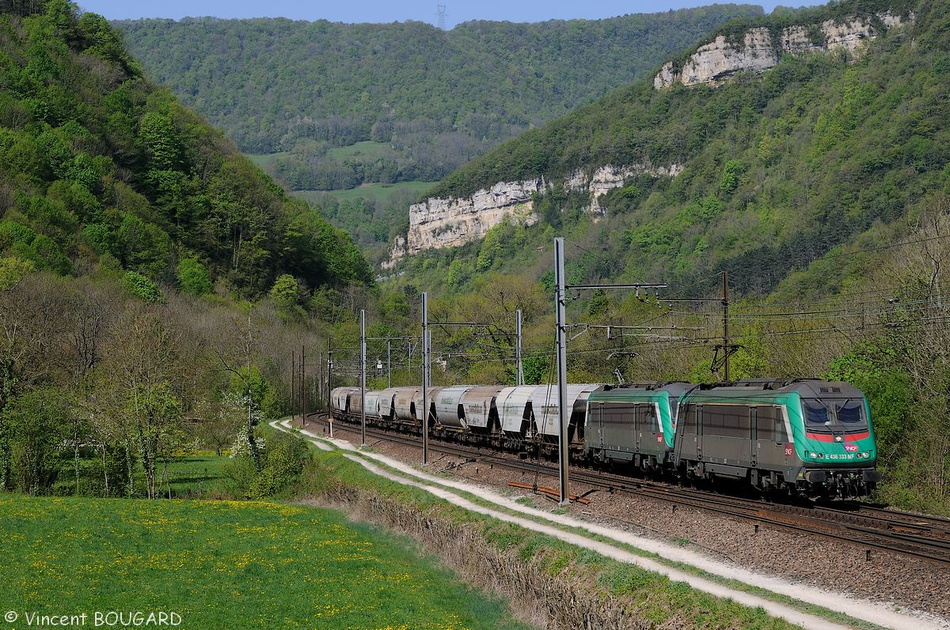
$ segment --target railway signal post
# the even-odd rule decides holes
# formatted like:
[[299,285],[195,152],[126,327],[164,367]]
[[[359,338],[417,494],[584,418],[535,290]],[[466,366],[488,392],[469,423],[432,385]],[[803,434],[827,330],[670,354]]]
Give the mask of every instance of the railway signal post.
[[422,292],[421,296],[422,324],[423,364],[422,394],[423,408],[421,415],[422,419],[422,462],[425,466],[428,461],[428,391],[430,383],[430,339],[428,327],[427,296],[427,292]]
[[360,367],[361,419],[361,447],[366,445],[366,412],[365,408],[366,392],[365,382],[366,380],[366,344],[365,321],[365,310],[361,309],[360,314]]
[[570,502],[568,491],[569,438],[568,434],[570,415],[566,409],[567,403],[567,371],[566,348],[567,341],[566,302],[566,289],[629,289],[638,290],[646,288],[666,288],[667,284],[591,285],[567,285],[565,280],[564,237],[556,237],[555,242],[555,284],[556,338],[559,402],[558,421],[560,494],[559,505],[564,506]]
[[568,486],[568,475],[569,453],[567,436],[568,432],[567,424],[569,417],[566,412],[567,396],[566,336],[565,275],[564,252],[564,239],[559,237],[555,239],[556,319],[558,389],[559,397],[558,424],[559,454],[559,505],[563,506],[569,503]]

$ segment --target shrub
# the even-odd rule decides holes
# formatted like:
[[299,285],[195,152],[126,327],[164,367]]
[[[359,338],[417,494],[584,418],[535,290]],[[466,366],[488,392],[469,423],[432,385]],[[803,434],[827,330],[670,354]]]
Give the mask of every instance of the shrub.
[[[267,437],[266,447],[261,449],[261,469],[257,471],[252,457],[248,454],[237,455],[229,463],[225,473],[230,482],[227,489],[232,495],[243,498],[256,499],[284,496],[293,491],[299,481],[304,470],[312,458],[306,442],[284,433],[278,433]],[[259,437],[258,442],[264,442]]]
[[181,290],[196,295],[204,295],[210,293],[213,289],[213,285],[207,268],[200,262],[193,258],[187,258],[180,261],[177,267],[177,277]]
[[158,286],[148,278],[136,272],[130,271],[125,274],[124,281],[127,288],[132,295],[147,302],[154,303],[164,302],[164,297]]

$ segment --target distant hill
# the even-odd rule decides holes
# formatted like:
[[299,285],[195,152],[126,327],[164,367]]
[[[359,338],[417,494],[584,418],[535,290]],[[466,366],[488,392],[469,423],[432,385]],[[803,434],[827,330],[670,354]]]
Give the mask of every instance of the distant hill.
[[[445,32],[425,23],[357,24],[295,22],[285,19],[226,20],[202,18],[177,21],[152,19],[114,22],[151,78],[171,88],[186,105],[193,107],[250,154],[282,153],[269,167],[290,190],[328,190],[352,188],[368,182],[436,181],[499,143],[650,74],[662,61],[729,20],[763,14],[760,6],[727,4],[656,14],[638,14],[602,20],[549,21],[533,24],[474,21]],[[339,154],[331,149],[371,140],[377,147]]]
[[[718,39],[722,59],[758,60],[777,49],[773,68],[732,69],[708,83],[656,88],[651,77],[498,147],[449,176],[431,192],[431,197],[465,205],[476,192],[492,189],[503,200],[507,191],[538,186],[535,193],[514,200],[521,213],[528,207],[542,226],[526,231],[546,243],[552,229],[598,255],[584,256],[574,274],[589,280],[619,279],[672,282],[686,291],[700,290],[717,271],[728,268],[736,290],[767,294],[794,271],[804,269],[830,251],[862,239],[873,243],[881,226],[906,224],[950,189],[950,105],[944,95],[950,74],[947,28],[950,10],[944,2],[851,0],[807,11],[732,24],[675,58],[676,67],[683,68],[697,51],[708,52]],[[522,254],[535,249],[515,240],[510,228],[498,228],[489,243],[498,255],[455,263],[456,278],[515,264],[519,270],[531,267]],[[797,288],[814,295],[838,290],[852,269],[839,262]],[[611,186],[591,194],[594,173],[604,170],[622,175]],[[801,52],[783,53],[782,33],[803,33]],[[430,234],[461,224],[450,211],[428,226]],[[821,50],[830,39],[822,28],[840,38],[853,36],[854,52],[844,45]],[[765,50],[754,52],[756,38],[770,38]],[[436,209],[420,210],[420,220],[434,220]]]
[[0,14],[0,251],[6,259],[31,268],[79,275],[99,266],[133,272],[162,284],[177,285],[197,278],[203,292],[219,281],[242,296],[257,296],[270,289],[280,274],[290,274],[310,287],[370,282],[369,268],[347,235],[335,229],[303,203],[290,198],[216,130],[166,90],[145,79],[139,64],[125,48],[117,31],[100,15],[79,13],[75,5],[61,0],[44,2],[19,3]]

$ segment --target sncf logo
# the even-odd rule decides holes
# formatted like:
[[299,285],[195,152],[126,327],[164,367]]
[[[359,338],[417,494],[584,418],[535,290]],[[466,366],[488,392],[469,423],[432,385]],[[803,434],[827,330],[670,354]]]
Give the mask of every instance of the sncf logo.
[[844,448],[845,448],[846,452],[857,452],[858,450],[858,445],[854,444],[846,444]]

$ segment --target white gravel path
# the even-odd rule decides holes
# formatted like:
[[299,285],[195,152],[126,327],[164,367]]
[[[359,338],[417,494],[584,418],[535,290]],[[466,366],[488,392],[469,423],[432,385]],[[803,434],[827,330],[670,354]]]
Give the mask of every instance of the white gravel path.
[[[525,527],[593,551],[622,562],[626,562],[688,584],[693,588],[752,607],[761,607],[770,614],[806,628],[827,629],[846,627],[769,600],[669,567],[664,564],[632,553],[621,547],[587,537],[584,532],[654,554],[664,559],[696,567],[710,574],[744,583],[894,630],[947,630],[950,626],[945,620],[909,611],[896,611],[887,606],[725,565],[686,549],[615,529],[589,523],[564,515],[557,515],[520,504],[492,490],[474,485],[433,476],[386,456],[361,450],[344,440],[335,440],[303,430],[302,434],[322,450],[342,449],[348,458],[374,473],[399,483],[419,488],[465,509]],[[489,508],[473,502],[464,494],[488,502],[504,510]],[[280,430],[291,431],[286,422],[271,424]]]

